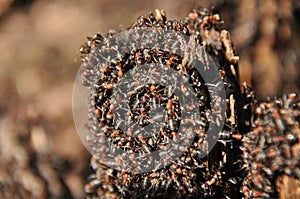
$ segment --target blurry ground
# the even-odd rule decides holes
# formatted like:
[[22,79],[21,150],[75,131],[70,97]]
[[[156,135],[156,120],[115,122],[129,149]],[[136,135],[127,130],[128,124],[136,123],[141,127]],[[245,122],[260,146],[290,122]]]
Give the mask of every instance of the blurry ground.
[[0,198],[13,198],[14,194],[20,193],[28,198],[83,198],[83,187],[85,171],[88,166],[89,156],[79,139],[73,123],[72,112],[72,90],[74,78],[80,63],[79,46],[84,41],[86,36],[97,32],[106,33],[110,28],[119,29],[126,28],[140,15],[158,8],[166,10],[168,18],[179,19],[185,17],[192,8],[197,5],[209,6],[213,4],[225,22],[224,27],[230,32],[240,58],[240,66],[241,82],[246,81],[253,86],[260,99],[289,92],[299,92],[300,78],[300,39],[300,3],[292,0],[267,0],[263,1],[233,0],[226,2],[221,0],[203,1],[181,0],[148,1],[136,0],[75,0],[71,1],[63,0],[41,0],[37,1],[29,0],[0,0],[0,177]]

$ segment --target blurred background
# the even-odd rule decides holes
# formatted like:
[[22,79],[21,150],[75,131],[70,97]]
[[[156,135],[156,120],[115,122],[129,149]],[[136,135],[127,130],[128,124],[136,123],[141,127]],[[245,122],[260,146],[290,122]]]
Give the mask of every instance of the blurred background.
[[89,172],[89,155],[80,140],[74,126],[72,114],[72,92],[75,76],[80,65],[79,45],[86,40],[86,36],[99,32],[104,34],[110,29],[122,30],[128,28],[140,15],[147,14],[157,8],[166,10],[168,19],[183,19],[189,11],[198,6],[210,7],[214,5],[214,11],[219,13],[225,23],[223,27],[230,32],[238,54],[240,58],[240,79],[241,83],[245,81],[254,88],[257,93],[258,99],[265,99],[270,96],[280,95],[290,92],[299,92],[300,84],[300,2],[289,0],[239,0],[204,0],[156,0],[150,1],[129,0],[0,0],[0,198],[84,198],[83,190],[85,179]]

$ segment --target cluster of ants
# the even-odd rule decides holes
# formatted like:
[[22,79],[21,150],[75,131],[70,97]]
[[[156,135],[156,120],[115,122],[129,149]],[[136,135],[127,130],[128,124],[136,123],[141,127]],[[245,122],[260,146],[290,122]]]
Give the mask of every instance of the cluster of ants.
[[[122,49],[122,44],[111,40],[117,32],[112,30],[106,35],[97,34],[88,38],[88,42],[84,43],[80,49],[82,55],[81,74],[82,85],[89,89],[89,118],[87,126],[90,132],[87,142],[94,149],[91,164],[96,173],[90,175],[85,187],[88,198],[264,198],[277,197],[275,178],[283,173],[300,179],[300,151],[294,146],[299,145],[300,101],[299,95],[291,94],[263,102],[257,102],[254,91],[245,84],[240,88],[238,73],[238,62],[239,58],[236,54],[228,32],[220,28],[223,23],[218,14],[203,8],[198,8],[189,13],[187,17],[182,20],[167,20],[165,13],[162,9],[138,18],[128,30],[143,30],[154,28],[164,31],[176,31],[190,38],[195,38],[197,44],[202,47],[216,64],[220,78],[224,84],[225,94],[225,120],[216,142],[210,151],[204,151],[211,144],[203,141],[209,126],[210,121],[209,109],[213,108],[211,102],[216,99],[211,97],[206,83],[201,75],[186,63],[184,58],[173,53],[145,47],[133,50],[123,55],[119,53],[118,49]],[[132,116],[138,122],[147,125],[148,111],[147,107],[157,104],[163,107],[166,112],[164,115],[166,127],[148,139],[138,135],[135,139],[128,139],[126,133],[114,126],[113,106],[111,100],[114,85],[129,71],[144,64],[158,64],[170,67],[189,78],[189,83],[198,99],[197,106],[201,116],[200,132],[196,134],[189,148],[179,157],[166,166],[143,173],[130,173],[123,170],[118,170],[105,165],[101,160],[105,155],[107,149],[101,145],[101,139],[105,136],[112,143],[123,150],[146,153],[152,151],[158,150],[161,143],[168,140],[175,142],[178,138],[177,130],[181,120],[180,109],[180,104],[176,95],[168,95],[166,88],[156,84],[150,85],[146,88],[134,90],[128,102],[129,109],[128,116]],[[114,54],[119,59],[113,60],[103,59],[103,54]],[[186,41],[180,41],[172,48],[180,48]],[[134,161],[130,157],[120,162]],[[138,37],[145,37],[150,35],[142,35]],[[198,59],[207,59],[203,56]]]

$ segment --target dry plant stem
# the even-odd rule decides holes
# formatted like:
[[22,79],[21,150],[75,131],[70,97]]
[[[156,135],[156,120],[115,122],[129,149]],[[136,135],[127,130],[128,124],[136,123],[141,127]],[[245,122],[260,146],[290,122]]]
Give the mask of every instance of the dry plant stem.
[[279,176],[276,180],[276,185],[278,188],[279,195],[280,199],[291,199],[300,198],[300,180],[286,175],[281,175],[283,176]]

